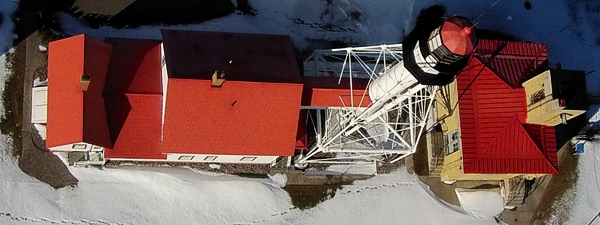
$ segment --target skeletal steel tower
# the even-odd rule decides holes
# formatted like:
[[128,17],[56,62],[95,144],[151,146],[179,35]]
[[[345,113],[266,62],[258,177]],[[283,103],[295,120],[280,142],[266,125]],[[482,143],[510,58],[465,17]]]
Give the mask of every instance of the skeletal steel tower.
[[[305,168],[310,163],[352,163],[382,161],[395,162],[415,152],[429,116],[438,86],[446,85],[452,82],[460,71],[467,65],[472,54],[478,43],[474,26],[467,18],[454,16],[444,20],[436,26],[417,25],[400,44],[347,48],[328,50],[317,50],[305,63],[305,76],[329,76],[335,73],[342,80],[350,82],[350,102],[345,102],[341,99],[343,107],[304,107],[310,111],[306,125],[313,128],[315,134],[314,141],[308,150],[296,155],[294,163],[297,168]],[[359,98],[359,102],[354,101],[353,79],[368,78],[369,82]],[[364,101],[371,101],[367,107],[360,107]]]

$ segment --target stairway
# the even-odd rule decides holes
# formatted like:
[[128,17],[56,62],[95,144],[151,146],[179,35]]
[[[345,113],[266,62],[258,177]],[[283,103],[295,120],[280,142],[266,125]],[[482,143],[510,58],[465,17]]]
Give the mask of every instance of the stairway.
[[441,170],[442,172],[444,158],[442,157],[432,157],[429,164],[429,176],[436,177],[440,177],[441,175]]
[[429,165],[429,175],[435,177],[439,177],[441,173],[443,167],[443,163],[444,159],[447,140],[445,140],[445,135],[441,132],[430,132],[426,134],[427,145],[427,149]]
[[505,198],[507,207],[508,206],[518,206],[522,205],[525,192],[525,187],[524,183],[525,179],[524,179],[519,176],[508,179],[504,180],[505,185],[504,189],[507,196]]

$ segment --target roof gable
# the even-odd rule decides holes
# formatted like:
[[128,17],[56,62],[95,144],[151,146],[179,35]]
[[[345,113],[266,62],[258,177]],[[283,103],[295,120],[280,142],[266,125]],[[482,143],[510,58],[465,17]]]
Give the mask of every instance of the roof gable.
[[545,63],[547,62],[547,48],[545,44],[535,43],[519,42],[492,40],[485,40],[480,40],[480,41],[474,55],[478,59],[491,70],[507,84],[513,88],[522,87],[520,84],[535,75],[534,71]]
[[[48,68],[48,100],[47,147],[53,147],[80,142],[84,142],[104,147],[111,147],[102,94],[108,63],[112,49],[111,45],[95,38],[83,34],[49,43]],[[88,90],[84,92],[78,89],[80,79],[83,74],[88,74],[92,77]]]
[[536,143],[530,134],[526,130],[521,122],[515,116],[503,128],[499,130],[498,135],[494,140],[479,150],[476,158],[469,158],[470,162],[464,161],[465,166],[464,171],[467,172],[477,173],[483,169],[487,173],[498,174],[516,174],[523,173],[523,167],[529,168],[527,173],[538,174],[553,174],[557,173],[557,169],[548,159],[540,148],[540,143]]

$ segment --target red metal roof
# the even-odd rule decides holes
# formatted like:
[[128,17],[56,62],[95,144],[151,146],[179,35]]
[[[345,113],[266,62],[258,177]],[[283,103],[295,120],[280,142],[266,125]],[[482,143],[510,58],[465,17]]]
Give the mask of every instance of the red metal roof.
[[215,70],[224,70],[227,80],[240,81],[289,83],[300,83],[300,74],[292,48],[289,36],[241,33],[232,33],[197,31],[173,30],[163,30],[162,34],[168,73],[169,78],[210,79]]
[[[105,42],[86,35],[78,35],[73,37],[51,42],[49,46],[48,81],[48,100],[47,147],[53,147],[80,142],[84,142],[104,147],[111,147],[104,102],[102,92],[111,52],[112,46]],[[92,77],[88,90],[84,92],[78,89],[80,78],[84,74],[88,74]]]
[[163,151],[175,153],[251,155],[264,155],[293,156],[295,148],[302,84],[269,83],[226,81],[221,88],[212,88],[210,80],[183,79],[169,78],[168,83],[163,142]]
[[167,155],[161,154],[162,116],[162,99],[161,56],[160,41],[132,39],[107,38],[107,42],[113,44],[113,51],[108,70],[104,91],[104,95],[107,105],[106,110],[111,137],[114,147],[105,151],[105,158],[165,159]]
[[475,58],[457,77],[460,123],[463,158],[463,165],[465,173],[503,174],[507,173],[534,174],[538,173],[547,174],[557,174],[556,149],[555,139],[552,146],[551,139],[555,138],[554,129],[546,129],[542,132],[532,132],[538,129],[535,125],[528,125],[520,121],[526,121],[527,112],[525,94],[524,89],[511,87],[479,60]]
[[333,107],[352,106],[351,98],[354,100],[354,107],[367,107],[371,102],[367,91],[365,91],[368,84],[369,79],[365,79],[353,78],[353,90],[351,95],[349,83],[350,85],[349,79],[343,78],[339,83],[339,78],[333,77],[312,77],[306,76],[301,78],[304,84],[304,90],[302,94],[302,106],[329,107]]
[[534,71],[547,61],[547,48],[545,44],[535,43],[519,42],[492,40],[480,40],[474,55],[506,83],[513,88],[522,87],[521,83],[535,75]]

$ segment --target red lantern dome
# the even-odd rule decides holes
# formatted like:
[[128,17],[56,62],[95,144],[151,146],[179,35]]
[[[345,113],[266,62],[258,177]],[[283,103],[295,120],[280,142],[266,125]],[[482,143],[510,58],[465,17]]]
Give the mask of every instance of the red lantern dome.
[[450,52],[454,54],[463,56],[468,55],[473,52],[476,45],[477,40],[476,36],[472,33],[473,25],[471,22],[464,18],[454,16],[456,17],[451,17],[445,20],[441,27],[441,32],[442,43]]

